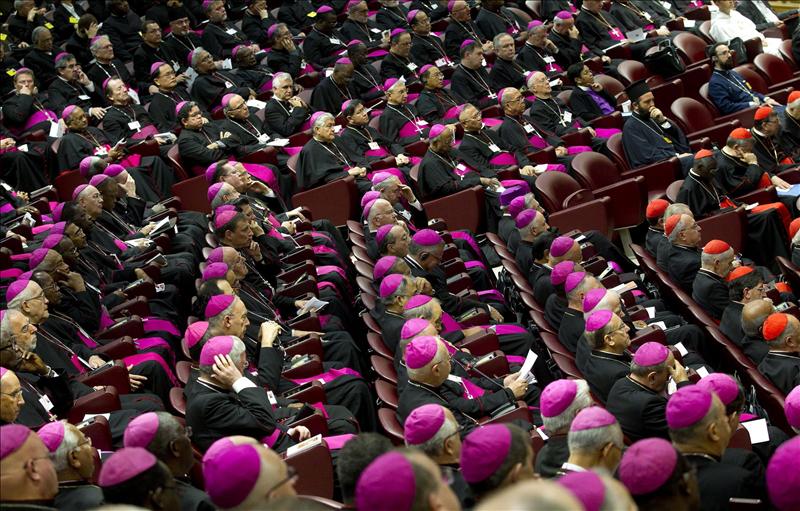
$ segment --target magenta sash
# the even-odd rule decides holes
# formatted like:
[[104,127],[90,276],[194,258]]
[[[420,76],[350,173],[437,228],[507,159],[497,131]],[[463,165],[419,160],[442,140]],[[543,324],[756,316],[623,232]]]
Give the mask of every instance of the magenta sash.
[[444,311],[441,318],[443,330],[444,333],[449,333],[455,331],[460,331],[461,329],[460,325],[456,322],[454,318]]
[[16,268],[10,268],[12,269],[0,270],[0,278],[4,279],[9,278],[16,278],[24,272],[20,269]]
[[275,428],[275,430],[269,435],[261,439],[261,442],[271,448],[273,447],[282,433],[281,429]]
[[119,250],[124,252],[128,247],[124,242],[118,239],[114,239],[114,243]]
[[144,353],[126,357],[123,360],[126,365],[131,365],[135,366],[149,361],[153,361],[162,367],[173,386],[178,387],[181,385],[173,372],[164,360],[158,355],[154,353]]
[[519,356],[513,355],[506,355],[506,358],[509,363],[522,364],[524,363],[526,357]]
[[5,203],[7,204],[0,205],[0,213],[5,214],[9,213],[15,210],[15,208],[9,203]]
[[311,406],[321,411],[322,415],[327,419],[329,418],[329,415],[322,402],[318,402],[314,403],[310,403],[310,407]]
[[419,96],[419,94],[417,93],[409,93],[407,96],[407,101],[410,105],[411,104],[415,103]]
[[619,264],[612,260],[608,260],[607,263],[612,269],[614,271],[617,273],[621,273],[623,272],[622,268]]
[[489,299],[487,300],[503,303],[505,302],[503,295],[494,289],[485,290],[479,291],[477,293],[482,302],[484,298]]
[[550,171],[565,172],[567,171],[565,166],[562,164],[547,164],[546,167],[546,171]]
[[153,317],[148,317],[143,319],[143,327],[145,332],[162,331],[180,337],[181,333],[172,322],[166,320]]
[[101,309],[100,320],[100,325],[101,329],[106,329],[115,324],[115,322],[108,313],[104,305]]
[[74,366],[79,372],[81,374],[87,373],[89,369],[81,362],[77,355],[73,354],[70,358],[71,361]]
[[316,243],[328,245],[333,243],[333,240],[326,233],[317,231],[310,231],[310,234]]
[[462,378],[462,381],[461,381],[464,392],[463,397],[470,399],[479,397],[484,394],[484,390],[481,388],[475,385],[466,378]]
[[500,180],[502,187],[508,188],[514,186],[518,186],[524,189],[529,189],[528,184],[524,180],[510,179]]
[[699,8],[703,6],[704,5],[704,1],[702,0],[693,0],[690,2],[690,6],[692,7]]
[[316,271],[318,275],[322,275],[328,273],[336,273],[340,275],[344,279],[346,279],[346,275],[343,269],[333,265],[325,265],[316,267]]
[[128,154],[119,164],[127,168],[128,167],[139,167],[141,163],[142,156],[138,154]]
[[615,41],[621,41],[625,40],[625,37],[623,33],[617,28],[613,28],[615,29],[610,29],[608,32],[609,36]]
[[330,450],[338,450],[342,448],[347,442],[356,435],[350,434],[345,434],[341,435],[335,435],[322,438]]
[[465,268],[469,269],[472,268],[481,268],[485,270],[487,268],[486,267],[482,262],[473,260],[471,261],[465,261],[464,264]]
[[482,252],[479,246],[472,236],[468,233],[464,231],[451,231],[450,233],[452,238],[464,240],[470,247],[472,251],[476,257],[482,257]]
[[563,68],[559,65],[554,62],[547,65],[547,71],[559,73],[563,71]]
[[656,28],[653,24],[652,24],[645,25],[644,30],[644,31],[648,32],[653,30]]
[[157,337],[146,337],[134,340],[135,344],[139,350],[144,350],[156,348],[165,350],[169,353],[170,357],[174,359],[174,354],[172,348],[163,338]]
[[493,165],[517,165],[517,161],[515,157],[511,154],[507,152],[502,152],[490,158],[489,163]]
[[271,189],[277,193],[281,192],[276,178],[271,169],[263,165],[251,163],[242,163],[245,169],[254,177],[268,184]]
[[571,154],[576,154],[584,152],[590,152],[592,151],[591,147],[587,146],[568,146],[567,149],[568,154],[573,155]]
[[[529,332],[524,328],[517,325],[501,323],[501,324],[494,325],[495,332],[498,336],[503,335],[525,334]],[[483,328],[489,328],[487,326]]]
[[399,136],[403,138],[410,137],[416,135],[422,135],[421,131],[428,126],[419,126],[413,122],[408,122],[402,126],[399,131]]
[[371,150],[367,150],[365,153],[366,156],[377,157],[384,157],[388,155],[389,154],[387,150],[381,147],[377,148],[379,149]]
[[28,118],[24,126],[24,130],[28,130],[37,124],[48,121],[52,121],[57,122],[59,117],[53,112],[49,110],[39,111],[38,109],[35,113]]
[[516,27],[512,25],[513,26],[509,26],[506,30],[506,33],[513,36],[518,34],[519,33],[519,29]]
[[86,346],[92,349],[96,348],[99,345],[95,341],[83,332],[82,329],[77,329],[76,334]]
[[312,381],[317,381],[322,380],[321,384],[327,383],[332,381],[339,377],[349,375],[357,377],[361,377],[361,375],[356,371],[349,368],[338,369],[334,368],[313,377],[294,379],[289,379],[294,383],[300,385]]
[[301,126],[300,130],[298,131],[306,131],[311,129],[312,127],[310,118],[304,122]]
[[259,88],[259,92],[264,92],[271,91],[272,87],[272,79],[270,79]]
[[534,135],[533,137],[529,138],[529,143],[534,147],[538,149],[543,149],[549,146],[549,143],[541,137]]
[[150,124],[143,127],[139,131],[132,134],[130,138],[138,140],[147,138],[149,136],[153,136],[159,133],[154,125]]
[[618,133],[621,133],[621,130],[614,128],[596,128],[595,131],[597,137],[604,138],[609,138]]

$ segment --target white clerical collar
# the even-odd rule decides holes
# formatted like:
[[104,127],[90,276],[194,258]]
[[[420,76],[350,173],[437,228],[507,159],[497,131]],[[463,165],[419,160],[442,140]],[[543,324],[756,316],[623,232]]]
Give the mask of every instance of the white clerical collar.
[[564,462],[561,467],[561,469],[565,471],[578,472],[584,472],[588,471],[585,468],[578,465],[572,464],[568,462]]

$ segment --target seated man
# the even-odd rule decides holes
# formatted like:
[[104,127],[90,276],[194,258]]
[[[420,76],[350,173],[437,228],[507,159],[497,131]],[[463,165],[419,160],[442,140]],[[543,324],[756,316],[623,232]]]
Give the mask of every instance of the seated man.
[[764,339],[769,347],[769,351],[758,366],[758,370],[769,378],[775,386],[779,388],[786,395],[800,384],[800,342],[797,337],[800,333],[800,321],[792,315],[781,313],[776,313],[769,316],[764,323],[762,330]]
[[454,97],[465,103],[470,103],[482,109],[497,104],[497,96],[494,84],[483,63],[483,47],[477,42],[469,38],[461,44],[460,53],[461,61],[457,66],[451,78],[451,89]]
[[212,1],[203,3],[203,9],[209,21],[204,28],[201,40],[203,47],[209,51],[214,58],[220,59],[229,58],[234,47],[241,44],[248,44],[253,46],[254,51],[259,51],[258,45],[250,43],[245,35],[232,23],[227,22],[227,14],[224,1],[219,0]]
[[711,15],[710,36],[715,42],[722,43],[728,43],[735,38],[739,38],[743,41],[756,38],[761,39],[762,43],[763,51],[780,57],[780,40],[774,41],[767,38],[757,29],[756,24],[735,9],[736,2],[728,0],[714,0],[714,5],[719,9]]
[[754,150],[759,166],[771,176],[783,170],[796,168],[797,164],[793,160],[791,156],[796,148],[781,145],[779,137],[780,127],[777,113],[771,106],[762,106],[755,111],[753,125],[750,131],[755,141]]
[[535,468],[537,473],[544,477],[555,477],[569,456],[569,449],[567,443],[567,435],[570,425],[577,414],[582,410],[593,405],[593,399],[586,381],[581,379],[559,379],[548,384],[543,390],[540,397],[540,411],[544,428],[547,432],[548,438],[545,444],[537,454]]
[[100,36],[93,39],[90,45],[90,49],[94,57],[94,62],[86,69],[86,74],[93,83],[98,91],[102,89],[103,84],[105,80],[113,76],[118,76],[126,83],[134,85],[135,83],[122,60],[115,56],[113,44],[108,36]]
[[763,325],[767,318],[775,312],[774,304],[767,298],[762,298],[753,300],[745,305],[742,310],[741,319],[741,326],[744,336],[737,344],[741,347],[744,352],[755,364],[759,364],[766,356],[769,351],[769,347],[765,341],[763,335]]
[[607,410],[615,415],[625,435],[632,441],[653,437],[668,438],[669,431],[665,414],[668,400],[663,394],[671,376],[679,388],[691,384],[682,365],[676,361],[668,348],[660,343],[648,342],[637,349],[630,366],[630,375],[616,381],[610,390],[607,402]]
[[719,325],[720,331],[736,344],[741,346],[742,340],[745,336],[742,326],[742,312],[745,305],[756,300],[761,300],[764,296],[764,283],[760,273],[748,266],[741,266],[732,270],[727,277],[730,301],[723,312]]
[[567,75],[576,85],[570,97],[570,108],[573,114],[586,124],[598,118],[612,114],[615,110],[617,100],[604,90],[602,85],[594,81],[594,76],[590,68],[581,62],[568,67]]
[[509,378],[499,390],[471,398],[462,397],[464,392],[462,385],[447,379],[451,372],[450,356],[443,341],[439,337],[423,336],[413,339],[405,348],[405,360],[409,380],[405,390],[400,396],[397,412],[398,417],[402,424],[414,409],[426,404],[442,404],[452,412],[458,424],[468,432],[476,427],[478,419],[497,410],[513,404],[528,391],[528,383],[523,379]]
[[377,26],[374,20],[370,20],[368,14],[368,7],[365,1],[361,0],[359,1],[351,1],[346,4],[345,9],[347,13],[347,17],[343,22],[341,26],[340,31],[344,38],[343,42],[350,46],[351,41],[356,40],[360,41],[370,50],[388,47],[388,38],[383,37],[381,31]]
[[179,103],[192,100],[186,88],[181,82],[185,82],[185,79],[181,79],[184,75],[177,76],[171,64],[164,62],[155,62],[151,68],[150,73],[151,78],[157,90],[152,95],[148,112],[159,132],[163,133],[172,131],[177,127],[176,108]]
[[382,81],[379,72],[371,64],[368,58],[368,47],[357,39],[348,44],[347,56],[353,64],[354,68],[352,84],[357,97],[367,102],[371,102],[383,96]]
[[359,193],[363,194],[371,188],[371,183],[365,178],[367,169],[355,165],[338,147],[336,143],[333,129],[334,123],[333,114],[322,112],[316,112],[311,118],[313,137],[303,148],[299,155],[297,166],[298,185],[303,189],[310,189],[349,175],[355,177]]
[[211,53],[199,46],[190,53],[189,59],[192,67],[198,75],[191,87],[191,96],[203,112],[211,113],[214,109],[219,107],[223,96],[229,93],[235,93],[249,100],[255,94],[253,90],[243,84],[242,80],[233,72],[229,70],[218,70]]
[[618,44],[623,43],[630,46],[633,59],[643,61],[647,50],[656,45],[660,42],[660,37],[646,39],[638,42],[630,42],[623,33],[624,27],[610,12],[603,10],[603,0],[586,0],[583,4],[575,22],[583,42],[588,48],[598,54],[602,54],[609,48]]
[[61,52],[53,53],[53,35],[45,26],[40,26],[33,29],[33,33],[31,41],[32,45],[25,57],[25,65],[33,71],[39,78],[40,83],[44,89],[50,85],[56,78],[56,70],[54,64],[54,56]]
[[59,53],[55,59],[55,67],[57,76],[48,89],[48,95],[51,107],[56,114],[61,114],[66,107],[73,105],[80,107],[95,120],[101,120],[106,110],[98,105],[102,103],[101,98],[100,87],[95,85],[86,75],[77,64],[73,55],[65,53]]
[[429,123],[418,115],[415,106],[408,103],[408,95],[405,80],[390,78],[384,82],[384,90],[387,102],[386,107],[379,118],[379,131],[389,140],[405,146],[428,137]]
[[559,55],[559,50],[553,41],[548,38],[548,27],[538,20],[533,20],[528,25],[528,38],[524,45],[519,51],[517,59],[518,63],[527,71],[540,71],[545,73],[550,76],[563,72],[561,65],[556,61],[560,60]]
[[626,158],[631,168],[647,165],[668,159],[677,156],[682,164],[684,176],[692,166],[692,158],[691,149],[685,135],[681,129],[673,123],[655,106],[654,97],[648,85],[642,80],[631,85],[626,89],[632,108],[632,114],[626,121],[623,128],[622,140]]
[[714,64],[714,69],[708,84],[708,95],[712,102],[723,115],[731,114],[748,108],[765,104],[772,106],[779,105],[776,101],[756,91],[740,74],[733,70],[735,66],[734,58],[724,41],[711,46],[708,51]]
[[332,7],[323,5],[316,9],[316,14],[312,30],[307,33],[303,46],[303,50],[308,62],[316,69],[324,69],[332,66],[346,50],[344,38],[336,29],[337,16]]
[[416,9],[412,9],[408,15],[409,22],[412,30],[412,43],[410,54],[413,61],[421,68],[425,65],[432,64],[443,67],[452,65],[445,49],[444,44],[440,38],[436,35],[431,33],[431,20],[426,12]]
[[729,289],[726,283],[726,279],[734,264],[735,255],[732,247],[723,241],[719,240],[710,240],[703,248],[701,256],[701,267],[695,277],[692,287],[692,299],[714,318],[718,320],[722,317],[723,312],[730,302]]
[[494,89],[497,90],[507,87],[523,88],[525,84],[525,74],[526,70],[517,62],[514,43],[514,38],[508,34],[502,33],[495,36],[493,43],[496,50],[496,59],[489,74],[490,81]]
[[689,293],[692,288],[695,277],[701,266],[701,257],[699,248],[701,241],[701,229],[692,216],[687,214],[674,214],[665,220],[664,232],[670,244],[669,249],[665,255],[663,270],[667,271],[671,279],[685,291]]
[[314,69],[305,63],[303,51],[294,43],[293,35],[289,28],[283,23],[278,23],[270,27],[267,32],[271,42],[270,52],[268,53],[267,62],[268,67],[276,73],[281,72],[287,73],[295,79],[302,73],[308,72]]
[[648,231],[646,237],[645,248],[655,259],[661,246],[668,243],[664,230],[664,223],[665,219],[664,214],[669,204],[665,199],[654,199],[648,204],[645,215],[648,223]]
[[[747,216],[748,220],[747,238],[748,236],[747,253],[757,264],[768,267],[773,265],[775,256],[789,257],[787,234],[790,216],[783,203],[760,204],[752,208]],[[694,215],[698,218],[716,213],[724,208],[741,207],[734,201],[718,192],[714,183],[714,175],[717,165],[712,153],[707,150],[702,150],[695,155],[695,162],[677,195],[678,201],[689,205]]]
[[398,79],[402,77],[406,81],[411,82],[416,81],[418,76],[417,71],[420,67],[410,59],[410,53],[412,41],[410,33],[406,30],[402,28],[394,28],[391,33],[389,52],[381,61],[380,75],[382,80],[386,80],[392,78]]
[[338,139],[337,144],[351,160],[362,162],[366,167],[373,162],[382,160],[388,157],[394,156],[396,165],[401,166],[409,164],[409,158],[403,154],[404,148],[400,145],[389,140],[373,127],[369,126],[369,115],[361,99],[347,100],[341,105],[342,115],[347,119],[347,124]]
[[514,13],[504,6],[502,0],[490,0],[482,4],[475,21],[476,26],[486,35],[487,39],[492,39],[498,34],[503,33],[507,33],[523,41],[527,35],[522,24]]
[[627,349],[630,345],[629,328],[612,310],[595,309],[586,319],[584,337],[579,340],[576,358],[576,364],[586,378],[593,393],[602,403],[606,403],[611,389],[618,380],[627,376],[630,370],[631,357]]
[[357,98],[356,94],[351,84],[354,71],[353,65],[349,58],[343,57],[336,60],[333,66],[333,72],[314,87],[310,101],[311,106],[317,111],[336,112],[340,109],[343,102]]
[[789,96],[787,100],[786,108],[780,116],[781,128],[779,136],[779,144],[785,153],[795,161],[800,161],[800,91],[793,91]]
[[295,95],[294,85],[291,75],[281,71],[273,76],[272,87],[273,95],[264,108],[264,130],[277,138],[286,138],[298,132],[303,128],[311,113],[310,107],[301,99]]
[[460,47],[463,42],[468,39],[472,39],[479,42],[483,47],[485,51],[490,51],[492,48],[491,38],[484,35],[471,18],[471,11],[469,6],[466,1],[460,0],[456,0],[447,6],[450,13],[450,21],[445,31],[444,39],[447,53],[451,60],[458,61]]

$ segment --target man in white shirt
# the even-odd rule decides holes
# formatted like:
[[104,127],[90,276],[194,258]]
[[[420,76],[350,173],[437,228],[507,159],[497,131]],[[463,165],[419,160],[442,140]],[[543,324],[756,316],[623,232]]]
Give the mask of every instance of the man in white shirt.
[[780,41],[774,41],[770,38],[766,38],[757,29],[755,23],[734,9],[735,4],[735,0],[714,0],[714,4],[718,7],[718,12],[712,12],[710,34],[715,41],[728,43],[732,39],[738,37],[745,41],[755,38],[760,38],[763,42],[763,52],[779,55],[779,51]]

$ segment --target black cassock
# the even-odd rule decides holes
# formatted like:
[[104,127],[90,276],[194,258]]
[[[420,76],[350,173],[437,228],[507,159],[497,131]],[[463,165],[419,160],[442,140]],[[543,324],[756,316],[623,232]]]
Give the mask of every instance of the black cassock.
[[459,104],[448,91],[444,89],[435,90],[424,88],[420,93],[415,104],[416,109],[420,117],[424,119],[431,125],[437,123],[456,122],[457,118],[453,118],[446,121],[444,119],[445,114],[452,108],[457,107]]
[[[616,30],[620,37],[625,37],[623,25],[609,12],[602,10],[597,14],[582,9],[575,19],[576,26],[580,32],[583,43],[590,49],[601,55],[604,50],[620,42],[612,38],[610,34],[610,30]],[[644,40],[629,44],[634,60],[643,61],[647,50],[657,44],[662,38],[648,38]]]
[[[660,125],[650,118],[644,119],[637,113],[633,113],[624,123],[622,138],[624,151],[631,168],[635,168],[668,159],[684,153],[690,153],[691,149],[683,132],[673,122],[667,127]],[[681,160],[685,175],[691,167],[693,161],[690,156]]]
[[692,298],[696,302],[715,319],[720,319],[725,309],[730,302],[728,286],[723,278],[710,271],[701,268],[695,277],[692,290]]
[[177,143],[179,148],[182,164],[189,174],[196,175],[204,172],[208,166],[233,154],[237,149],[238,139],[231,137],[226,138],[224,142],[225,148],[209,149],[207,146],[219,140],[219,130],[207,123],[198,130],[183,129],[178,137]]
[[[667,402],[667,398],[660,394],[630,379],[630,377],[626,377],[617,381],[612,387],[607,400],[607,408],[617,419],[625,435],[632,441],[637,441],[644,438],[655,437],[669,439],[668,428],[665,415]],[[693,383],[686,381],[677,384],[679,388]]]
[[[497,172],[506,169],[510,166],[515,165],[521,167],[532,164],[523,151],[512,151],[496,131],[486,129],[482,129],[476,132],[465,132],[463,139],[457,150],[459,157],[471,168],[480,172],[482,177],[493,178],[497,177]],[[520,179],[526,182],[533,189],[535,180],[533,176],[520,175]],[[497,157],[507,158],[513,155],[513,160],[498,160],[511,162],[496,164],[490,162]]]
[[296,47],[294,51],[290,52],[283,49],[271,49],[267,56],[267,66],[276,73],[281,72],[285,72],[289,74],[294,78],[298,77],[305,66],[304,56],[300,48]]
[[90,107],[96,106],[100,106],[102,103],[95,87],[95,92],[90,91],[78,82],[68,82],[58,76],[47,90],[51,108],[60,115],[63,110],[66,106],[73,105],[81,107],[88,116]]
[[[337,147],[336,142],[324,143],[311,139],[303,148],[299,154],[297,166],[298,185],[300,189],[311,189],[347,176],[347,169],[357,166]],[[356,178],[356,185],[359,189],[359,193],[363,194],[371,188],[371,182],[364,178]]]
[[485,67],[481,67],[475,70],[466,68],[462,64],[458,64],[451,78],[451,91],[454,97],[461,100],[464,103],[470,103],[481,109],[498,103],[492,80]]
[[26,128],[26,125],[31,117],[38,112],[45,112],[53,109],[47,96],[42,94],[12,94],[2,103],[3,121],[3,125],[7,128],[14,134],[18,134],[35,131],[40,129],[49,132],[50,126],[50,121],[53,120],[57,122],[58,118],[52,119],[52,114],[43,114],[49,117]]
[[148,112],[153,122],[158,128],[159,132],[166,132],[175,130],[178,125],[177,118],[175,111],[177,104],[183,101],[191,101],[191,98],[184,86],[180,85],[171,91],[158,91],[152,95]]
[[312,64],[316,69],[320,69],[332,66],[339,57],[341,52],[347,48],[343,43],[344,37],[336,31],[330,34],[323,34],[314,27],[307,35],[303,45],[303,50],[308,62]]
[[413,61],[417,66],[421,67],[427,64],[435,65],[439,67],[445,66],[448,59],[443,42],[440,38],[433,34],[423,35],[412,33],[412,45],[410,54]]
[[[530,139],[536,137],[542,140],[548,146],[557,147],[564,146],[564,143],[560,137],[550,132],[546,132],[536,125],[531,118],[521,115],[517,117],[513,117],[505,115],[499,129],[500,138],[504,141],[506,147],[515,152],[531,153],[535,153],[541,150],[541,149],[532,145]],[[563,157],[556,157],[557,161],[563,164],[569,168],[572,156],[565,156]]]
[[[784,111],[779,116],[781,123],[781,131],[779,135],[779,145],[785,154],[789,155],[792,159],[796,161],[800,160],[800,120],[794,118]],[[800,43],[800,36],[796,38]]]
[[718,151],[715,155],[715,159],[717,163],[717,170],[714,177],[714,183],[718,189],[727,195],[734,197],[748,193],[759,189],[759,183],[764,173],[758,164],[748,164],[726,154],[722,151]]
[[549,76],[554,75],[559,73],[558,69],[554,65],[558,58],[559,53],[552,54],[547,48],[540,48],[526,42],[519,51],[516,61],[520,65],[527,71],[539,71],[543,72]]
[[265,116],[264,125],[264,129],[273,136],[286,138],[299,131],[302,125],[310,115],[310,110],[304,107],[294,107],[287,102],[274,97],[267,102],[267,104],[264,109]]
[[[350,125],[345,128],[337,140],[337,145],[351,161],[355,161],[360,165],[368,166],[375,162],[394,155],[402,154],[405,150],[402,146],[389,140],[374,128],[368,125],[360,126],[356,126]],[[368,155],[367,151],[375,151],[372,147],[379,147],[383,151],[379,151],[382,155],[375,153]]]
[[101,97],[105,97],[103,83],[108,79],[114,77],[118,77],[131,86],[135,86],[135,82],[131,76],[124,63],[120,60],[115,58],[110,62],[106,64],[95,61],[86,71],[86,75],[95,84],[95,92]]
[[262,131],[261,122],[255,115],[250,114],[247,119],[241,120],[236,120],[228,118],[222,121],[220,125],[222,130],[230,133],[237,138],[237,155],[243,156],[265,148],[269,135]]
[[224,95],[231,93],[236,94],[246,99],[249,98],[250,89],[242,84],[240,77],[231,71],[228,70],[224,71],[214,71],[209,74],[199,75],[192,84],[191,95],[202,111],[207,112],[211,112],[215,107],[219,106]]
[[575,363],[586,379],[592,393],[596,396],[605,404],[612,387],[620,379],[628,375],[631,361],[630,356],[625,354],[619,355],[591,349],[585,338],[581,338],[578,343]]
[[370,311],[370,315],[381,325],[381,332],[383,340],[392,353],[396,353],[401,339],[401,330],[406,321],[403,316],[387,311],[382,302],[377,302],[375,308]]
[[404,423],[409,414],[415,409],[425,404],[436,404],[447,407],[454,415],[459,425],[464,428],[463,434],[467,434],[477,426],[477,420],[509,404],[513,404],[517,401],[509,389],[499,390],[470,399],[463,397],[463,390],[460,384],[450,381],[445,381],[440,387],[433,387],[420,383],[409,381],[399,399],[397,414],[401,423]]
[[[571,65],[582,61],[584,56],[583,45],[581,38],[572,38],[567,35],[562,35],[554,30],[551,30],[548,38],[555,44],[559,51],[555,55],[556,61],[562,69],[566,69]],[[584,55],[588,58],[599,55],[590,50]]]
[[378,10],[376,17],[376,25],[382,30],[391,30],[397,28],[410,29],[407,19],[408,9],[400,4],[394,7],[386,7],[384,6]]
[[[409,104],[395,105],[388,104],[379,118],[379,130],[386,138],[399,144],[405,146],[418,141],[422,138],[427,138],[427,134],[430,128],[429,124],[422,124],[419,122],[420,118],[414,106]],[[408,129],[405,125],[409,125]]]
[[549,324],[555,328],[560,328],[561,321],[567,309],[567,301],[565,297],[560,295],[556,289],[556,293],[550,295],[546,298],[545,305],[545,317]]
[[193,31],[189,31],[186,35],[178,36],[173,32],[166,35],[163,39],[163,44],[170,53],[175,56],[180,67],[180,72],[184,72],[188,66],[188,55],[195,49],[202,46],[200,39]]
[[714,511],[721,511],[729,509],[729,499],[733,497],[764,500],[766,496],[764,481],[757,474],[742,467],[727,463],[707,454],[685,453],[686,458],[697,470],[698,487],[700,491],[700,509]]
[[34,157],[35,153],[31,154],[19,151],[8,151],[0,154],[0,166],[2,169],[3,180],[16,190],[20,191],[31,192],[48,185],[48,181],[42,168],[41,160]]
[[383,83],[390,78],[398,78],[403,77],[408,82],[413,82],[417,80],[417,71],[420,67],[408,58],[400,56],[390,52],[382,59],[381,63],[380,76]]
[[689,293],[691,292],[695,276],[699,270],[701,265],[699,248],[693,247],[688,247],[675,245],[670,243],[665,259],[666,267],[669,277],[685,291]]
[[445,31],[444,38],[445,45],[448,56],[455,62],[460,61],[460,46],[466,39],[471,39],[483,44],[487,39],[473,21],[461,22],[451,18]]
[[201,38],[202,46],[207,51],[216,59],[228,58],[231,57],[233,48],[239,45],[248,43],[246,35],[238,30],[233,24],[223,23],[208,23],[205,27]]
[[355,92],[350,84],[340,85],[333,80],[333,75],[324,78],[313,90],[310,100],[310,106],[315,110],[328,112],[337,115],[341,110],[341,106],[345,101],[353,99],[357,97]]
[[82,481],[59,482],[58,492],[53,503],[57,509],[64,511],[79,511],[96,507],[102,506],[104,499],[102,489],[98,486]]
[[344,37],[344,42],[348,43],[353,40],[358,40],[365,44],[368,49],[373,49],[379,46],[382,42],[382,31],[373,21],[369,20],[364,24],[348,18],[343,21],[339,31]]
[[549,437],[544,446],[537,454],[535,464],[535,471],[542,476],[548,478],[552,478],[556,476],[563,463],[567,461],[569,457],[569,450],[566,434],[556,434]]
[[359,66],[355,66],[352,78],[351,85],[356,93],[356,96],[366,102],[372,101],[383,97],[383,89],[381,76],[377,70],[371,65],[367,63]]
[[475,24],[488,39],[492,39],[498,34],[503,33],[507,33],[516,38],[519,33],[525,29],[518,20],[512,11],[505,7],[501,7],[496,11],[491,11],[484,7],[480,10],[475,20]]
[[526,70],[514,59],[508,60],[497,58],[489,74],[490,79],[495,90],[499,90],[508,87],[522,88],[525,84],[525,78],[524,74]]
[[784,394],[788,394],[792,389],[800,384],[800,355],[796,353],[770,351],[759,364],[758,368],[761,373],[767,375],[770,379]]
[[[142,128],[153,124],[151,120],[148,112],[143,106],[132,103],[124,106],[111,106],[107,107],[106,114],[103,119],[103,130],[107,133],[109,141],[112,145],[124,138],[129,139]],[[137,129],[133,123],[139,123],[139,129]]]
[[663,244],[668,242],[663,230],[656,229],[652,227],[649,227],[646,235],[645,246],[646,249],[651,256],[656,257],[661,246]]
[[[748,214],[746,255],[759,265],[771,268],[775,266],[775,256],[790,257],[786,230],[778,213],[774,209],[770,209],[756,213],[752,212]],[[677,200],[688,205],[697,219],[721,211],[720,202],[724,197],[718,191],[713,183],[704,183],[692,171],[686,178],[677,195]]]
[[725,309],[721,318],[719,326],[720,331],[729,339],[741,347],[742,341],[745,335],[741,325],[741,318],[744,305],[742,302],[731,301]]
[[753,127],[751,131],[754,142],[753,151],[757,158],[758,164],[765,171],[772,175],[786,169],[796,167],[796,164],[786,160],[791,160],[791,153],[796,148],[787,147],[780,144],[780,140],[777,136],[767,137],[758,134]]
[[[175,181],[175,177],[172,171],[159,157],[149,156],[142,156],[139,167],[130,167],[126,169],[135,181],[138,195],[149,202],[158,202],[162,196],[171,196],[171,187]],[[111,145],[104,131],[90,126],[83,132],[67,132],[60,140],[57,156],[59,169],[63,171],[78,168],[81,160],[86,157],[94,155],[99,148]]]
[[563,346],[569,349],[571,353],[575,354],[577,350],[585,329],[585,324],[583,316],[583,312],[568,307],[565,311],[564,315],[558,329],[558,336],[559,340]]

